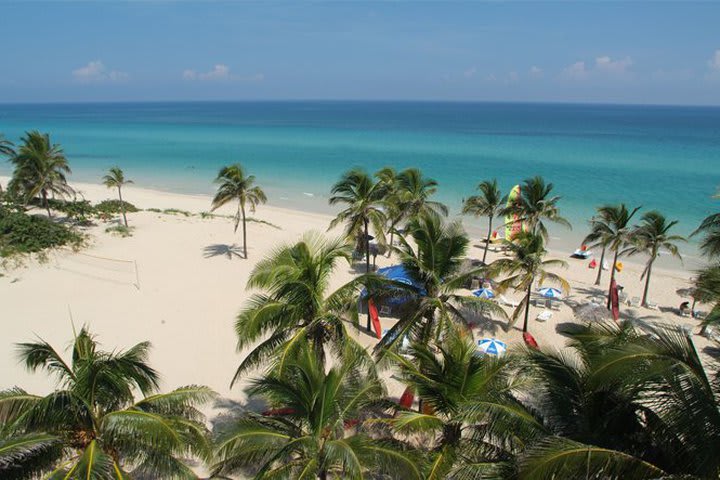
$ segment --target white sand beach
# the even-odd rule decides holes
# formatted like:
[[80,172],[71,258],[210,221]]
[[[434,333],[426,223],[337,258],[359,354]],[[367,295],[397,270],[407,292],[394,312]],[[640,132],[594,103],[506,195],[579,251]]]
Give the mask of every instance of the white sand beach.
[[[281,244],[296,241],[305,231],[326,231],[331,217],[261,205],[255,217],[278,226],[248,222],[249,261],[240,257],[241,232],[234,233],[231,219],[143,211],[128,215],[134,235],[124,238],[104,232],[110,224],[101,223],[88,229],[92,243],[80,252],[54,251],[45,264],[33,261],[7,271],[0,279],[0,316],[4,325],[0,348],[0,389],[17,385],[40,394],[53,388],[44,374],[32,375],[17,365],[15,343],[33,339],[36,334],[54,345],[68,346],[72,336],[71,317],[76,329],[86,323],[105,348],[125,348],[145,339],[153,343],[151,363],[162,374],[164,390],[187,384],[206,384],[228,399],[243,401],[242,385],[229,389],[230,380],[244,353],[237,351],[233,324],[236,315],[251,294],[244,288],[253,264]],[[659,304],[660,311],[622,306],[623,314],[647,320],[691,326],[697,334],[699,321],[678,316],[675,311],[683,299],[674,292],[688,285],[689,272],[657,269],[653,275],[650,298]],[[140,208],[179,209],[197,214],[209,210],[210,197],[165,193],[128,186],[123,197]],[[568,260],[569,268],[562,272],[573,288],[567,300],[580,301],[603,292],[592,285],[597,271],[586,268],[589,262],[568,258],[569,252],[553,252],[551,256]],[[532,307],[530,330],[541,346],[563,347],[566,338],[556,332],[557,324],[574,321],[571,308],[563,303],[551,320],[543,323],[534,320],[540,309]],[[625,267],[617,277],[630,298],[642,295],[641,265],[624,260]],[[495,336],[513,345],[521,343],[521,321],[507,333],[500,327],[504,321],[483,323],[475,336]],[[100,185],[72,184],[88,200],[97,201],[114,197],[114,192]],[[359,270],[343,264],[333,277],[334,287],[350,280]],[[482,258],[482,243],[473,239],[470,257]],[[356,336],[370,348],[376,339],[360,329]],[[708,346],[708,341],[695,333],[694,338],[699,351]],[[378,256],[378,266],[391,265],[394,260]],[[400,386],[390,381],[391,394],[400,395]],[[395,320],[383,317],[383,327],[392,325]],[[605,272],[602,287],[606,288],[610,272]],[[510,292],[506,296],[520,299],[522,294]],[[232,214],[230,207],[218,213]]]

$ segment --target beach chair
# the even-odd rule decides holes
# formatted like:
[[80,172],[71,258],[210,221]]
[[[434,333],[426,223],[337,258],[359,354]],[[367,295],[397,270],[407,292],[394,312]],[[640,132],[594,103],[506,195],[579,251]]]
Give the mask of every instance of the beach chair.
[[500,303],[503,305],[515,308],[517,308],[519,305],[521,303],[513,299],[510,299],[501,294],[497,297]]
[[551,301],[550,304],[550,308],[553,310],[559,311],[561,309],[560,302],[558,301]]
[[479,279],[473,279],[471,280],[470,289],[472,290],[476,290],[480,288],[480,284]]
[[549,320],[553,317],[553,312],[548,310],[543,310],[536,318],[536,320],[540,322],[544,322]]

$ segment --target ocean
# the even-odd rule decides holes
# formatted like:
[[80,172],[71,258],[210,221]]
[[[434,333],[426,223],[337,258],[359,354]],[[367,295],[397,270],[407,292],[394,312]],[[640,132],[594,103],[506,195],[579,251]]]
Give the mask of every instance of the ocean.
[[[52,141],[62,145],[71,164],[75,181],[97,182],[108,168],[118,164],[138,186],[183,193],[212,193],[214,176],[222,165],[241,162],[267,192],[271,205],[325,212],[333,211],[327,204],[330,187],[346,169],[362,167],[372,172],[388,164],[399,169],[414,166],[439,182],[438,199],[447,203],[456,215],[464,197],[474,194],[478,182],[496,177],[505,192],[528,176],[541,175],[556,186],[562,214],[571,221],[574,229],[554,228],[550,231],[556,244],[575,245],[587,231],[587,222],[598,204],[622,202],[648,210],[657,209],[678,222],[677,233],[688,235],[706,215],[720,208],[720,200],[711,199],[720,184],[720,108],[653,106],[502,103],[291,101],[283,102],[212,102],[0,105],[0,133],[16,142],[26,130],[37,129],[51,134]],[[465,219],[471,230],[485,226],[485,220]],[[0,161],[0,174],[10,174],[10,165]]]

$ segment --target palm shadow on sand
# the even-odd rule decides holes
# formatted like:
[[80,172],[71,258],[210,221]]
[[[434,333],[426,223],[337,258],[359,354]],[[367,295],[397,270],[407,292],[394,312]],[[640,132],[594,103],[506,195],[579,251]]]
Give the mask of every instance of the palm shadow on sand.
[[243,251],[242,247],[236,244],[229,245],[227,244],[213,244],[207,246],[203,248],[204,256],[206,258],[210,258],[220,256],[227,256],[228,259],[232,259],[234,257],[240,258],[244,258]]

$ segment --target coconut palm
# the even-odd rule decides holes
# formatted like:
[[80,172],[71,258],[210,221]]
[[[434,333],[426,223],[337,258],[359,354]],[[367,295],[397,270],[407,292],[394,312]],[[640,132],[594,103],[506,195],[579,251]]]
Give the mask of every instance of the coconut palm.
[[[379,351],[394,344],[407,335],[425,344],[440,337],[443,331],[454,324],[467,325],[469,313],[487,313],[505,316],[503,309],[489,300],[465,296],[461,291],[470,279],[483,273],[483,268],[463,270],[462,265],[469,241],[459,222],[445,223],[440,216],[433,214],[422,214],[407,224],[404,234],[399,234],[400,246],[393,248],[416,288],[397,282],[391,286],[406,302],[399,320],[383,338],[378,346]],[[387,285],[382,286],[380,291],[371,289],[370,296],[388,294]]]
[[477,217],[484,216],[488,217],[488,232],[482,261],[485,263],[492,233],[492,226],[494,217],[499,215],[503,207],[503,197],[498,186],[496,178],[492,180],[486,180],[477,185],[481,195],[474,195],[465,200],[462,211],[463,214],[469,214]]
[[609,226],[610,222],[609,218],[603,218],[603,215],[607,213],[607,210],[599,211],[602,209],[598,209],[598,215],[593,217],[590,221],[591,231],[582,242],[592,247],[601,247],[601,254],[595,285],[600,285],[601,281],[606,252],[609,244],[612,231]]
[[521,186],[519,196],[516,202],[502,209],[502,216],[515,215],[524,223],[526,230],[541,235],[547,242],[548,232],[544,220],[562,225],[571,228],[570,223],[559,214],[558,203],[561,198],[560,196],[551,196],[554,187],[552,183],[546,183],[542,177],[536,176],[525,180]]
[[383,478],[420,479],[419,459],[410,450],[398,441],[373,439],[367,434],[362,420],[375,403],[381,402],[385,395],[384,385],[373,373],[364,368],[364,360],[349,356],[326,371],[324,364],[318,360],[311,345],[302,343],[282,371],[274,370],[253,381],[247,394],[265,401],[271,409],[263,415],[247,411],[238,418],[226,422],[216,433],[217,460],[213,469],[215,475],[247,474],[246,469],[252,468],[256,479],[274,478],[361,479],[390,475]]
[[43,433],[33,433],[31,434],[21,434],[14,436],[4,436],[0,433],[0,478],[7,480],[27,480],[38,478],[43,472],[51,470],[55,461],[62,456],[61,447],[62,443],[59,437]]
[[[389,245],[393,245],[394,241],[394,231],[401,222],[403,218],[404,214],[399,195],[398,187],[397,172],[393,167],[384,167],[375,173],[375,177],[381,185],[384,191],[382,203],[382,207],[386,217],[386,235],[389,235]],[[391,254],[392,250],[388,248],[388,258]]]
[[561,260],[555,259],[545,260],[546,252],[543,237],[539,234],[535,234],[531,232],[519,232],[511,242],[505,241],[512,258],[501,258],[494,261],[489,267],[493,275],[506,275],[506,278],[499,282],[498,290],[503,290],[511,287],[517,290],[525,292],[524,298],[515,309],[511,317],[510,326],[511,328],[524,310],[523,332],[527,332],[528,326],[530,299],[533,286],[536,280],[541,285],[548,281],[558,284],[566,295],[570,289],[568,282],[562,277],[548,270],[551,267],[558,267],[567,268],[567,263]]
[[541,437],[545,429],[515,397],[522,378],[516,375],[511,358],[482,357],[478,355],[472,336],[452,328],[438,347],[439,355],[426,345],[415,343],[404,356],[388,352],[399,369],[400,380],[415,392],[422,403],[421,412],[403,411],[388,422],[398,435],[408,435],[427,450],[428,466],[425,479],[494,478],[512,478],[514,457],[524,449],[524,445]]
[[359,169],[355,169],[345,173],[339,181],[333,186],[331,191],[332,195],[329,200],[330,205],[341,204],[345,206],[330,223],[329,230],[344,222],[346,238],[354,240],[359,251],[364,252],[366,257],[366,273],[370,273],[370,250],[369,246],[370,234],[369,228],[372,224],[374,233],[383,244],[384,240],[384,228],[387,218],[382,209],[383,202],[387,191],[385,183],[380,181],[376,182],[364,171]]
[[[598,214],[595,218],[595,222],[598,228],[603,230],[603,234],[609,250],[613,255],[613,262],[611,267],[610,282],[608,289],[607,309],[611,308],[611,293],[612,286],[615,276],[617,262],[625,247],[629,244],[632,231],[630,225],[630,221],[635,214],[642,207],[636,207],[630,212],[623,203],[616,205],[605,205],[597,208]],[[603,268],[601,263],[598,268]]]
[[[700,249],[703,254],[712,259],[720,257],[720,213],[716,213],[710,215],[703,220],[701,224],[692,234],[692,236],[703,234],[704,236],[700,244]],[[720,198],[720,192],[713,197],[716,198]]]
[[[703,320],[700,334],[704,335],[708,326],[720,324],[720,265],[717,264],[708,266],[699,271],[694,281],[694,286],[693,297],[694,301],[700,302],[712,305],[712,310]],[[694,302],[693,304],[693,312],[694,310]]]
[[49,207],[48,194],[64,197],[72,194],[73,190],[67,183],[67,176],[71,171],[66,158],[60,145],[52,144],[48,134],[43,134],[38,131],[32,131],[26,133],[18,150],[9,158],[14,167],[13,175],[8,187],[9,191],[18,198],[24,198],[25,205],[39,194],[49,217],[53,216]]
[[654,262],[660,254],[661,249],[665,250],[677,258],[681,258],[676,242],[686,241],[683,236],[668,234],[672,227],[679,222],[673,221],[668,222],[662,214],[656,211],[649,211],[642,216],[640,225],[635,228],[631,234],[631,246],[625,251],[630,255],[645,254],[649,257],[641,277],[646,280],[642,298],[641,306],[647,306],[647,300],[652,269]]
[[257,205],[266,203],[267,198],[264,192],[259,186],[255,186],[255,176],[251,175],[247,175],[243,168],[240,164],[235,164],[221,168],[215,181],[219,185],[218,190],[212,201],[212,212],[224,205],[233,201],[238,201],[238,206],[235,218],[234,231],[236,233],[240,222],[242,219],[243,231],[243,244],[244,258],[248,259],[246,225],[246,206],[249,206],[250,211],[254,213]]
[[[330,347],[336,356],[341,357],[351,351],[362,350],[346,329],[346,324],[358,325],[357,302],[358,284],[352,282],[333,292],[329,292],[330,278],[340,262],[351,260],[350,247],[341,239],[327,240],[317,234],[306,234],[298,243],[281,247],[257,264],[251,273],[247,286],[264,291],[252,296],[237,318],[235,325],[239,350],[255,344],[254,348],[244,359],[236,372],[233,383],[247,370],[273,358],[279,359],[279,369],[303,340],[310,342],[321,363],[324,363],[326,345]],[[261,338],[265,340],[255,345]]]
[[122,187],[133,182],[133,180],[125,179],[123,170],[116,166],[109,169],[109,173],[103,177],[103,184],[109,188],[117,188],[120,203],[125,227],[129,227],[126,216],[126,208],[122,196]]
[[15,152],[13,143],[5,138],[4,135],[0,134],[0,155],[8,157],[14,156]]
[[[182,459],[191,456],[204,459],[209,453],[203,416],[195,407],[213,398],[214,394],[208,387],[193,386],[183,387],[164,394],[156,393],[159,377],[147,362],[150,345],[146,342],[140,343],[125,351],[106,352],[99,349],[96,340],[84,327],[74,339],[69,363],[50,345],[42,340],[18,345],[20,360],[31,371],[43,370],[57,378],[59,389],[45,396],[31,395],[18,387],[0,392],[0,431],[9,432],[15,439],[44,433],[48,442],[58,438],[60,445],[51,468],[41,468],[52,478],[126,479],[129,474],[139,477],[145,475],[155,478],[197,478]],[[143,394],[144,398],[136,400],[135,393]]]
[[549,354],[531,352],[531,362],[540,381],[533,390],[534,403],[546,417],[545,424],[559,436],[550,437],[531,447],[520,461],[520,478],[536,479],[573,478],[717,478],[720,471],[720,459],[716,453],[720,443],[720,392],[715,378],[709,378],[690,338],[680,330],[670,327],[646,325],[640,329],[626,325],[618,326],[610,322],[583,328],[571,335],[576,355],[560,352]]
[[421,171],[416,168],[408,168],[399,173],[397,177],[397,188],[401,206],[403,210],[405,220],[411,219],[422,215],[433,214],[443,216],[447,216],[448,212],[448,208],[442,203],[430,199],[437,191],[438,182],[433,179],[424,177]]

